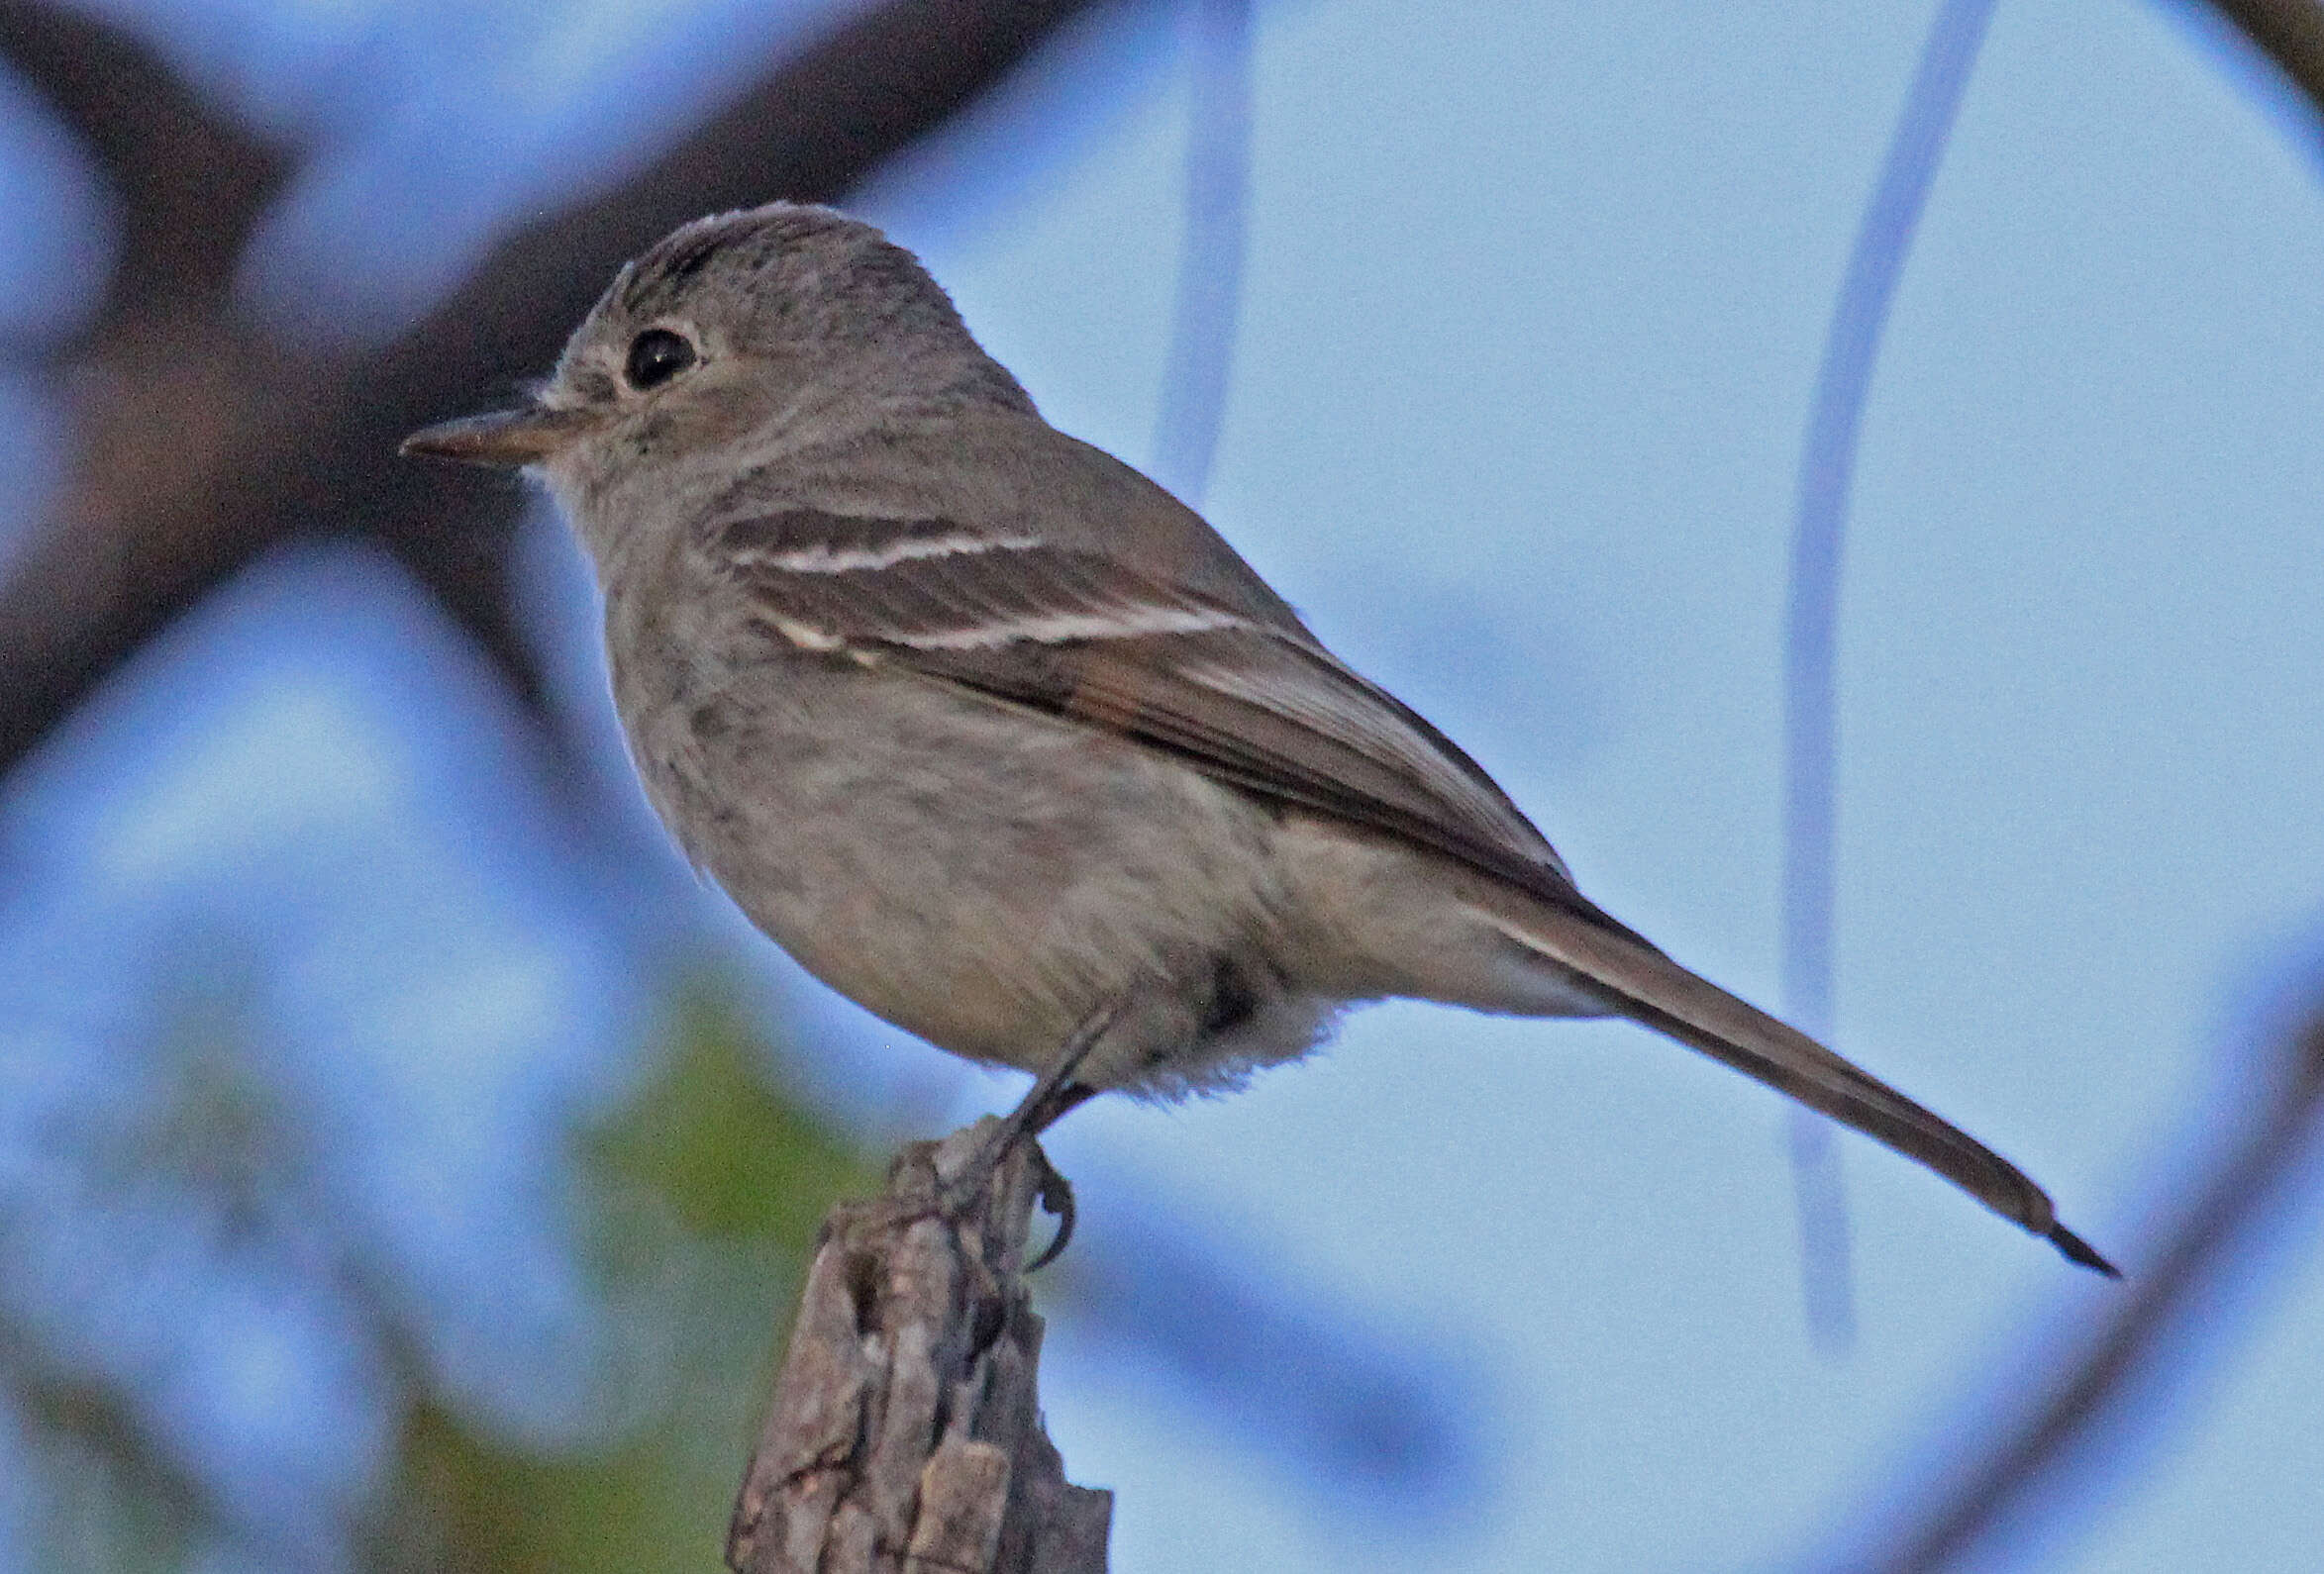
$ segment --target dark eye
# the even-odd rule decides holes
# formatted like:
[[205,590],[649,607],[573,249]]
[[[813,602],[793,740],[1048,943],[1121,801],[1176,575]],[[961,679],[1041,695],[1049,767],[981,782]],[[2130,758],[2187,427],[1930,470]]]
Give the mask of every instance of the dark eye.
[[682,336],[666,329],[653,328],[640,333],[631,343],[625,364],[625,377],[633,388],[642,392],[661,385],[693,365],[697,357],[693,345]]

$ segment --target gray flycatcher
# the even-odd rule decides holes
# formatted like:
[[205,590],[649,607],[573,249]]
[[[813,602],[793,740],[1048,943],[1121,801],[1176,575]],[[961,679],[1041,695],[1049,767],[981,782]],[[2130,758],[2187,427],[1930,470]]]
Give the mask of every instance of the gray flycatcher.
[[1165,1098],[1238,1084],[1253,1068],[1303,1056],[1347,1004],[1402,996],[1536,1017],[1630,1017],[1915,1158],[2078,1263],[2112,1274],[2029,1177],[1974,1139],[1781,1022],[1689,972],[1581,895],[1560,855],[1479,766],[1422,718],[1338,660],[1206,522],[1134,469],[1047,425],[1014,377],[982,350],[918,259],[864,224],[822,208],[781,203],[688,223],[623,268],[568,343],[552,377],[519,408],[429,427],[404,451],[528,470],[547,483],[591,555],[603,590],[614,697],[649,797],[692,861],[812,973],[876,1014],[959,1055],[1047,1074],[1031,1130],[1097,1090]]

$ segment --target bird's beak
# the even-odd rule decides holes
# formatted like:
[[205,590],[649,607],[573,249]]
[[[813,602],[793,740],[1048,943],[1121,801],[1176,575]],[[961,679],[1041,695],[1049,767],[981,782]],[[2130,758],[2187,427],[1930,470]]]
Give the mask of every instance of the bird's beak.
[[426,427],[403,440],[398,452],[501,468],[521,467],[549,459],[597,423],[593,413],[585,410],[560,410],[531,404],[520,408],[456,419]]

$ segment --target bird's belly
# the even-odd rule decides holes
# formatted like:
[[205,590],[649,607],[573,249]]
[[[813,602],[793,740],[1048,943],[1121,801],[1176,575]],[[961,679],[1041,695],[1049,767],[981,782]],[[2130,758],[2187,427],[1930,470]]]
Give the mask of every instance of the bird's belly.
[[[1081,728],[1007,710],[910,676],[812,670],[763,706],[697,706],[677,737],[638,739],[658,804],[693,855],[764,932],[825,982],[884,1018],[957,1054],[1033,1069],[1045,1066],[1083,1017],[1103,1004],[1127,1008],[1085,1076],[1100,1085],[1169,1084],[1158,1062],[1201,1056],[1225,1000],[1263,1009],[1275,982],[1274,817],[1260,804],[1140,747]],[[1281,1051],[1299,1053],[1315,1033],[1308,1023]],[[1201,1082],[1200,1066],[1179,1065],[1183,1080]]]

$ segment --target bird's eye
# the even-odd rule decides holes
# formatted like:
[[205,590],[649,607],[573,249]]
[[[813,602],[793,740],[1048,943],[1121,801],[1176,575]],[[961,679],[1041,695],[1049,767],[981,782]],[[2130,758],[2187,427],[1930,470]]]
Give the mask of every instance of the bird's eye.
[[639,333],[630,344],[625,363],[625,377],[633,389],[644,392],[661,385],[693,365],[697,357],[693,345],[682,336],[667,329],[652,328]]

